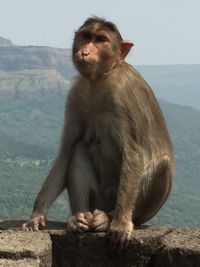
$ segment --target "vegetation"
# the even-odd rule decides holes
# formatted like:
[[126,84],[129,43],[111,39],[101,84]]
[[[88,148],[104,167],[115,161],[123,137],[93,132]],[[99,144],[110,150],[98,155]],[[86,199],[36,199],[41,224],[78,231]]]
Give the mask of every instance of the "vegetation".
[[190,225],[195,226],[199,225],[200,217],[199,213],[200,197],[199,190],[200,182],[199,178],[200,168],[200,139],[199,135],[200,129],[200,111],[193,108],[172,104],[165,102],[160,102],[167,121],[174,145],[176,164],[176,172],[172,194],[164,207],[157,216],[153,220],[154,223],[170,224],[175,225]]

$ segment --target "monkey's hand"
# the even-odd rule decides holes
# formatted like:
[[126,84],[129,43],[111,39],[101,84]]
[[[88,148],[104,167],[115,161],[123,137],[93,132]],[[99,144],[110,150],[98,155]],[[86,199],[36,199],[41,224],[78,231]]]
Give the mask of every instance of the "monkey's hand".
[[23,230],[26,231],[36,231],[44,229],[44,228],[46,224],[46,217],[44,215],[37,212],[34,212],[28,222],[23,224],[22,227]]
[[96,232],[103,232],[107,231],[108,228],[110,224],[110,221],[106,213],[103,211],[96,209],[95,211],[94,209],[93,216],[93,220],[91,226],[92,230]]
[[120,252],[128,247],[129,243],[131,239],[131,236],[133,232],[134,226],[132,221],[127,220],[121,221],[123,220],[116,220],[115,217],[111,223],[109,231],[109,237],[111,245],[111,252]]
[[68,224],[67,228],[69,231],[76,232],[80,232],[89,231],[90,229],[90,225],[92,224],[93,218],[93,214],[90,212],[77,212],[68,219]]

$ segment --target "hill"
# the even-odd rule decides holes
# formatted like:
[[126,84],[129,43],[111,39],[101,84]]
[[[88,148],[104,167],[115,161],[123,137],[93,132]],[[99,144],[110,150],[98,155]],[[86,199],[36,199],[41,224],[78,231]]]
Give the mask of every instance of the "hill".
[[142,73],[146,80],[150,83],[156,94],[160,98],[169,101],[169,102],[192,107],[196,108],[200,110],[200,89],[199,91],[200,85],[200,65],[169,65],[167,66],[137,66],[137,69]]
[[8,39],[4,38],[0,36],[0,47],[5,47],[14,46],[14,44]]
[[[46,174],[55,155],[56,146],[58,145],[60,132],[61,132],[64,109],[64,100],[65,96],[68,91],[70,83],[68,79],[71,79],[74,72],[71,61],[70,51],[66,49],[61,49],[46,47],[38,47],[30,46],[26,47],[18,46],[8,46],[0,47],[0,148],[0,179],[1,183],[0,194],[0,218],[8,218],[19,217],[30,212],[33,201],[41,183],[43,178]],[[61,204],[60,210],[63,209]]]
[[200,203],[200,196],[199,192],[200,182],[199,178],[200,168],[200,139],[199,135],[200,129],[200,111],[192,108],[161,101],[160,103],[164,114],[166,118],[174,146],[176,165],[176,173],[172,193],[168,201],[165,206],[153,220],[154,223],[171,224],[178,226],[181,225],[186,225],[195,226],[199,225],[200,216],[198,211]]
[[15,46],[13,47],[0,47],[0,69],[3,71],[17,71],[39,69],[53,69],[58,71],[61,75],[67,79],[71,78],[71,77],[74,72],[70,58],[71,54],[69,49],[63,49],[47,47],[23,46]]

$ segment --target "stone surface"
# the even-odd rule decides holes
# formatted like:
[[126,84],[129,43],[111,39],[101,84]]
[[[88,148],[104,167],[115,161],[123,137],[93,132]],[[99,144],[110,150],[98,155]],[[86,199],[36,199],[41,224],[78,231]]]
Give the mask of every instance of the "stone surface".
[[158,253],[155,259],[155,266],[170,267],[200,267],[200,228],[177,228],[179,229],[174,229],[171,233],[165,236],[162,241],[163,245],[163,249]]
[[16,260],[0,259],[0,267],[37,267],[41,266],[40,263],[40,261],[36,259],[32,259]]
[[170,229],[166,227],[144,227],[135,231],[129,246],[127,250],[122,253],[118,255],[117,254],[111,255],[109,252],[110,248],[107,237],[105,233],[92,233],[74,234],[68,233],[64,234],[58,231],[53,233],[50,231],[52,237],[53,243],[53,266],[60,267],[81,267],[85,266],[90,267],[115,267],[129,267],[136,266],[141,267],[146,266],[151,263],[151,258],[162,245],[161,242],[162,237],[170,231]]
[[[0,230],[21,230],[22,228],[22,224],[26,222],[25,220],[13,220],[1,221],[0,219]],[[63,230],[63,232],[66,228],[66,223],[53,221],[48,221],[44,231],[42,232],[49,232],[50,230],[52,231]]]
[[[5,222],[0,222],[0,266],[16,267],[30,266],[77,267],[155,267],[200,267],[200,228],[182,228],[152,227],[144,226],[135,230],[129,246],[127,250],[120,254],[116,254],[112,255],[109,251],[110,247],[107,237],[105,233],[72,233],[66,232],[66,223],[48,222],[45,230],[41,232],[24,232],[20,231],[23,221],[7,221]],[[51,265],[51,252],[53,256],[53,262]]]
[[46,233],[38,232],[28,232],[8,230],[4,231],[0,230],[0,259],[15,260],[34,259],[36,264],[35,266],[51,266],[52,260],[52,249],[51,240],[50,236]]

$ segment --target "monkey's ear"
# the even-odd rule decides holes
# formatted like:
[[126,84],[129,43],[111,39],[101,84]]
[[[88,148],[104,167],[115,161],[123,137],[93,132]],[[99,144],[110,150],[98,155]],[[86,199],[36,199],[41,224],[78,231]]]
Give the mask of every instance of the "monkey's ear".
[[121,41],[121,59],[124,60],[127,55],[132,47],[133,46],[135,45],[131,42],[126,40],[122,40],[124,41]]

